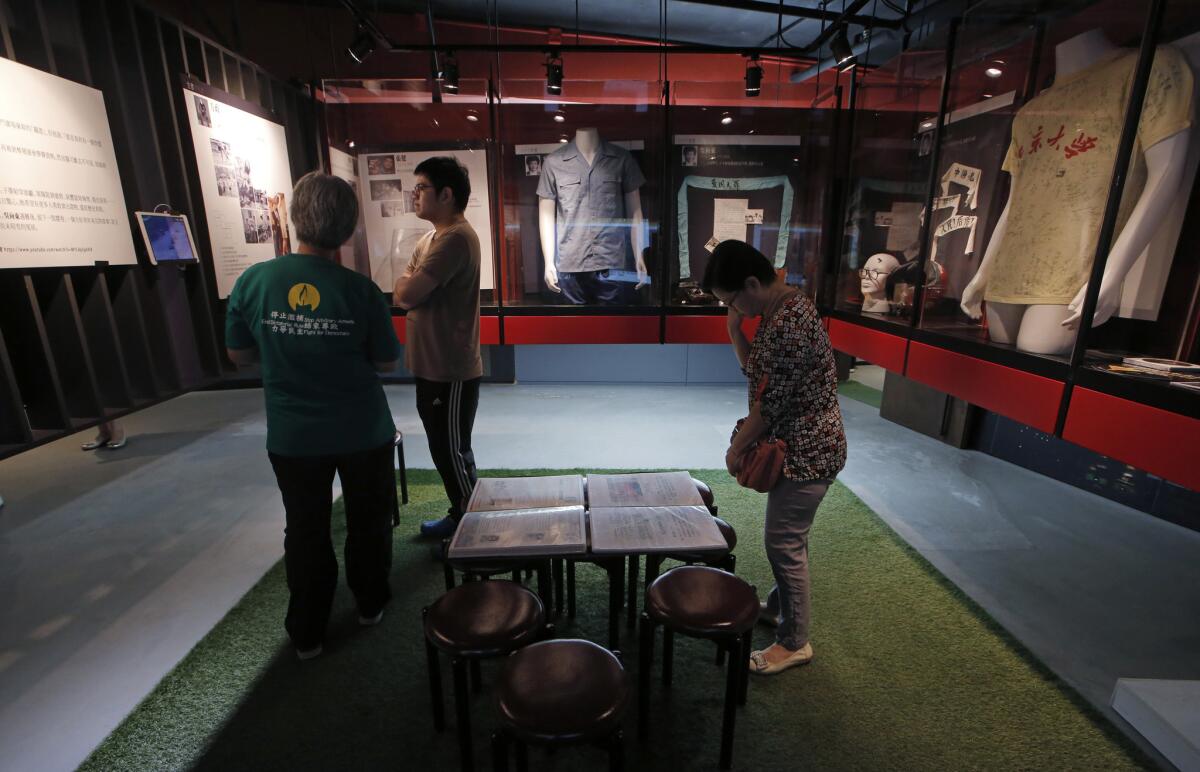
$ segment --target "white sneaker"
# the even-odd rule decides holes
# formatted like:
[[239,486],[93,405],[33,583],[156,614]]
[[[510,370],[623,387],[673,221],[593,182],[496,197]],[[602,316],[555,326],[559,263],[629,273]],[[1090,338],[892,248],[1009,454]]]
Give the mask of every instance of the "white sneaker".
[[300,660],[310,660],[322,654],[323,650],[323,646],[319,645],[317,647],[306,650],[301,650],[297,649],[297,655]]
[[365,626],[373,626],[378,624],[382,619],[384,612],[382,608],[375,616],[368,617],[360,615],[358,619],[360,625]]

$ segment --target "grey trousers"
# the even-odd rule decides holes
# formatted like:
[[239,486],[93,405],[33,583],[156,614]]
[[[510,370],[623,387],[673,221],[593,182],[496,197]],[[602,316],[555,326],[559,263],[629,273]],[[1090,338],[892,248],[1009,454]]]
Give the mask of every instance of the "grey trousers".
[[798,481],[783,478],[768,494],[764,538],[767,555],[776,584],[767,598],[767,611],[777,615],[780,620],[776,633],[776,643],[790,650],[800,650],[809,641],[810,599],[810,585],[808,565],[808,536],[816,511],[833,480],[814,480]]

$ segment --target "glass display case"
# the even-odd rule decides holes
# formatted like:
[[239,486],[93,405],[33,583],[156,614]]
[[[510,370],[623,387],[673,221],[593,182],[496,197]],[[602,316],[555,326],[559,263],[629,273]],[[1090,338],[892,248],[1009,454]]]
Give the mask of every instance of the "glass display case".
[[832,308],[847,314],[862,315],[884,322],[908,325],[915,286],[925,282],[920,258],[924,212],[934,158],[934,139],[947,61],[941,35],[869,72],[856,72],[849,170],[841,232],[840,261],[826,300]]
[[[497,110],[500,197],[504,231],[501,247],[504,306],[643,307],[660,305],[663,105],[663,84],[655,79],[601,78],[609,68],[604,62],[568,61],[553,85],[545,78],[504,78],[505,71],[520,74],[541,65],[531,55],[513,54],[502,57]],[[658,53],[625,56],[618,75],[659,72]],[[579,71],[591,74],[595,79],[578,78]]]
[[669,167],[671,211],[668,245],[669,302],[674,306],[716,306],[718,301],[700,287],[712,248],[725,239],[745,240],[772,260],[781,279],[813,295],[825,244],[832,186],[834,110],[814,107],[816,84],[771,83],[756,96],[745,95],[745,82],[681,82],[671,82]]
[[[1146,208],[1155,187],[1146,183],[1155,166],[1156,145],[1187,127],[1191,112],[1191,74],[1182,54],[1175,48],[1157,49],[1124,173],[1113,175],[1122,154],[1120,145],[1135,81],[1149,4],[1106,2],[1058,4],[984,3],[965,14],[957,31],[950,76],[949,98],[937,150],[938,168],[925,273],[938,281],[927,289],[919,326],[924,331],[967,339],[1068,363],[1076,344],[1086,291],[1099,253],[1115,271],[1140,233],[1156,231],[1173,252],[1179,229],[1169,236]],[[1112,306],[1123,282],[1136,295],[1127,265],[1102,288],[1103,308]]]
[[414,214],[412,203],[413,170],[424,159],[436,156],[453,156],[463,164],[471,182],[471,196],[464,214],[479,236],[481,251],[481,303],[495,305],[497,278],[495,265],[494,148],[490,100],[487,80],[460,80],[456,93],[432,92],[429,80],[362,80],[324,80],[326,126],[333,173],[346,177],[359,190],[361,226],[352,245],[342,251],[342,263],[372,277],[382,291],[389,294],[411,258],[418,240],[432,227]]
[[[1140,141],[1147,133],[1158,117],[1147,112],[1174,107],[1179,115],[1191,115],[1190,127],[1175,119],[1148,136],[1159,140],[1148,148],[1142,140],[1135,146],[1131,169],[1142,154],[1147,179],[1137,199],[1136,208],[1115,236],[1102,269],[1098,295],[1079,357],[1082,365],[1077,380],[1080,385],[1200,417],[1200,296],[1200,261],[1195,256],[1200,243],[1200,199],[1197,195],[1197,167],[1200,163],[1200,136],[1195,123],[1200,81],[1200,1],[1178,0],[1166,4],[1138,131]],[[1188,105],[1174,105],[1160,96],[1165,87],[1177,85]],[[1136,243],[1128,243],[1139,233],[1130,231],[1144,215],[1148,226]],[[1126,198],[1131,197],[1130,182],[1126,182]],[[1155,198],[1156,182],[1164,191]],[[1177,63],[1174,72],[1168,67],[1173,59]]]

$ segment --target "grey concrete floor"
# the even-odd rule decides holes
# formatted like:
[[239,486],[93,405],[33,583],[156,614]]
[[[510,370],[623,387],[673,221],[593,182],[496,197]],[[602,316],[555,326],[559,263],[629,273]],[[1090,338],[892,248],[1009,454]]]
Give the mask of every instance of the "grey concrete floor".
[[[129,417],[130,445],[121,451],[86,454],[77,447],[88,435],[77,435],[0,462],[0,587],[0,770],[73,770],[282,553],[282,509],[263,447],[265,426],[258,389],[190,394]],[[1200,535],[981,454],[959,451],[880,419],[874,408],[843,399],[851,451],[842,480],[941,571],[1118,725],[1124,724],[1106,705],[1117,677],[1195,679],[1200,672]],[[474,439],[480,467],[719,468],[730,428],[746,408],[743,388],[717,386],[542,385],[484,387]],[[411,387],[394,386],[387,391],[411,468],[431,468]]]

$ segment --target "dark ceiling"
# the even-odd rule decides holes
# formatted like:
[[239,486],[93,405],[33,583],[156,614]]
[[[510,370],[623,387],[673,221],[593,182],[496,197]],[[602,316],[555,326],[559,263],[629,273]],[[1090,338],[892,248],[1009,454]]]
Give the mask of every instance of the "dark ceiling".
[[516,28],[560,29],[568,46],[573,32],[642,40],[667,40],[674,43],[714,46],[757,48],[778,46],[805,48],[848,7],[858,8],[850,16],[849,32],[852,40],[873,18],[886,27],[896,27],[906,4],[920,6],[925,3],[900,0],[789,0],[777,3],[764,0],[439,0],[427,3],[422,0],[352,0],[357,7],[368,14],[391,13],[425,14],[431,6],[434,19]]

